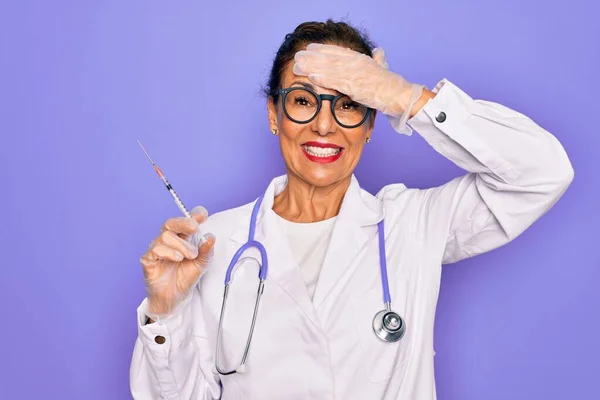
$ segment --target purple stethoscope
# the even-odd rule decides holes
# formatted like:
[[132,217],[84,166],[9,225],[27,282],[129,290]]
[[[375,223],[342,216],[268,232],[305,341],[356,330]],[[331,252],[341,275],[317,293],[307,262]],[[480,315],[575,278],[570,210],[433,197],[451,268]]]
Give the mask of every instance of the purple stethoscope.
[[[254,239],[257,215],[264,196],[260,196],[256,202],[252,211],[249,229],[248,241],[239,248],[233,257],[226,272],[224,293],[217,334],[217,346],[215,360],[215,372],[224,375],[246,372],[246,365],[260,301],[263,291],[268,269],[268,260],[266,250],[262,244]],[[250,329],[242,359],[238,367],[232,370],[224,370],[219,367],[219,351],[221,343],[222,326],[232,273],[238,263],[250,258],[259,264],[259,285]],[[397,342],[404,336],[406,328],[404,320],[399,314],[391,310],[391,299],[388,282],[384,236],[384,225],[382,220],[378,224],[379,251],[382,287],[385,308],[374,315],[372,327],[375,334],[378,338],[386,342]],[[261,253],[262,264],[252,257],[240,258],[247,249],[255,248]]]

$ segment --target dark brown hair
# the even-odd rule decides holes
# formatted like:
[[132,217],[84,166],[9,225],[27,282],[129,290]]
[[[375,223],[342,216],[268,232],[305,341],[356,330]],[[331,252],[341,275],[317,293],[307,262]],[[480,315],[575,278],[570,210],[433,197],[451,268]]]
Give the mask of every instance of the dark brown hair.
[[311,43],[333,44],[349,48],[355,51],[371,56],[375,45],[369,38],[365,32],[345,22],[337,22],[329,19],[325,22],[306,22],[298,25],[294,31],[286,35],[284,40],[277,52],[273,62],[267,86],[263,91],[268,97],[272,97],[275,104],[278,102],[278,95],[277,91],[281,85],[281,78],[285,69],[289,62],[293,60],[296,53]]

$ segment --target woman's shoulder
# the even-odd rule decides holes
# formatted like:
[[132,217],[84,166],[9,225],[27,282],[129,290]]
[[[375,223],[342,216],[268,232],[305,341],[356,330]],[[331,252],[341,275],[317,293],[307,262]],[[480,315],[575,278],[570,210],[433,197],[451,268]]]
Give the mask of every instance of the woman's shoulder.
[[379,190],[375,196],[376,198],[385,203],[388,202],[396,202],[400,200],[415,200],[422,194],[423,190],[421,189],[408,187],[405,183],[393,183],[384,186]]
[[443,186],[439,187],[420,188],[407,186],[404,182],[385,185],[375,196],[379,200],[386,211],[386,219],[410,215],[414,218],[427,218],[431,212],[435,211],[437,204],[439,207],[439,193],[443,188]]

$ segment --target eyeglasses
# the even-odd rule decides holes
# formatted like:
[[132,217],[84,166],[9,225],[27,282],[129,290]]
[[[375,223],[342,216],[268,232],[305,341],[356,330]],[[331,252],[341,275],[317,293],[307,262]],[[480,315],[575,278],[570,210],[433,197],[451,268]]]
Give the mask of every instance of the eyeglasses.
[[284,89],[279,89],[278,92],[282,97],[283,110],[287,117],[294,122],[301,124],[306,124],[313,120],[317,115],[321,109],[323,100],[329,100],[331,104],[331,111],[336,122],[341,126],[347,128],[354,128],[359,126],[364,123],[373,110],[352,100],[347,95],[341,94],[336,96],[328,94],[318,94],[311,89],[300,87],[292,87]]

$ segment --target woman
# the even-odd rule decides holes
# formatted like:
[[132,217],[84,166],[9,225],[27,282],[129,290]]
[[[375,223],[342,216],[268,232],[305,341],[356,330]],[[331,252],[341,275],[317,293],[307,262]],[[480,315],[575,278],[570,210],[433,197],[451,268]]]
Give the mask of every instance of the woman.
[[[171,218],[142,258],[148,295],[138,310],[139,333],[131,365],[131,389],[135,399],[435,399],[433,329],[442,266],[504,245],[523,232],[561,197],[573,178],[573,170],[563,148],[554,137],[525,116],[496,103],[474,100],[450,82],[442,80],[432,92],[389,70],[382,51],[374,47],[365,36],[345,23],[304,23],[286,37],[275,58],[268,87],[268,118],[273,135],[278,135],[288,174],[274,179],[258,201],[210,216],[200,207],[195,210],[194,219]],[[400,184],[386,186],[375,197],[360,188],[353,172],[374,128],[376,110],[385,114],[399,133],[411,134],[413,127],[435,149],[469,173],[442,186],[425,190],[409,189]],[[242,361],[255,304],[258,269],[246,261],[235,273],[221,331],[219,326],[226,270],[235,253],[252,236],[264,245],[269,265],[247,360]],[[258,249],[251,248],[243,254],[266,262]],[[384,293],[386,273],[391,301]],[[207,233],[201,243],[198,229]],[[216,361],[217,337],[221,337]],[[392,309],[397,315],[379,311]]]

